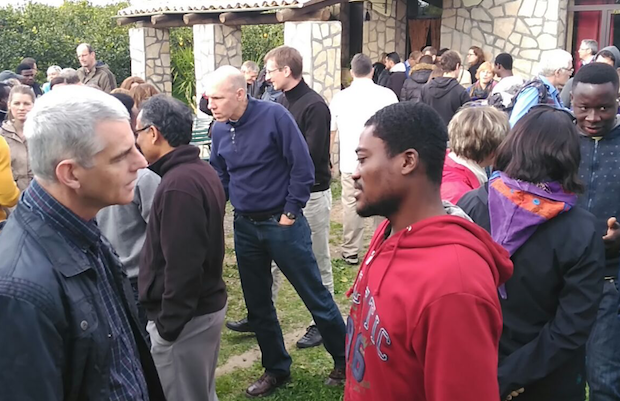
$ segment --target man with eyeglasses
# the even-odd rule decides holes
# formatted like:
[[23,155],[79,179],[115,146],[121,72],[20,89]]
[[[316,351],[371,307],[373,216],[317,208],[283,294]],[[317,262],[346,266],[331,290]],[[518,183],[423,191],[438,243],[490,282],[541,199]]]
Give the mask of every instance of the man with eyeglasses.
[[547,104],[552,105],[557,108],[565,108],[560,98],[560,91],[570,78],[573,72],[573,59],[571,54],[561,49],[556,49],[543,53],[539,66],[539,74],[533,79],[525,84],[515,96],[514,104],[509,121],[512,128],[520,118],[524,116],[531,107],[537,104]]

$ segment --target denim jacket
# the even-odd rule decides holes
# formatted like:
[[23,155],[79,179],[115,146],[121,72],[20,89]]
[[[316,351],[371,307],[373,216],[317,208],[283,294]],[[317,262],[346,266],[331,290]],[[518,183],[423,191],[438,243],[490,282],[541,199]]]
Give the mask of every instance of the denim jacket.
[[[596,216],[596,228],[601,237],[607,233],[607,220],[611,217],[617,217],[620,221],[620,120],[618,120],[615,127],[603,137],[591,137],[584,135],[580,136],[581,158],[579,172],[580,178],[585,185],[587,191],[579,197],[578,205]],[[620,255],[607,255],[606,261],[605,276],[612,277],[617,277],[620,260]]]
[[[110,351],[109,333],[101,299],[97,294],[96,274],[86,254],[76,250],[42,219],[20,202],[0,235],[0,343],[2,347],[0,354],[0,385],[3,400],[85,401],[109,399]],[[133,299],[127,277],[117,256],[108,250],[105,255],[117,288],[122,288],[121,300],[127,311],[147,383],[150,400],[165,400],[156,370],[138,323],[135,305],[127,301]]]

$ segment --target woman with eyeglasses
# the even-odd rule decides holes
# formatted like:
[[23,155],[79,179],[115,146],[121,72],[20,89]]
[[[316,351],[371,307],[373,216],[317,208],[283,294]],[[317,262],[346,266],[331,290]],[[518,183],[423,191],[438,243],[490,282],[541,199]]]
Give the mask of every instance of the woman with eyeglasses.
[[469,67],[468,71],[471,75],[472,83],[475,84],[479,78],[477,76],[477,72],[480,66],[485,62],[485,58],[484,53],[480,47],[476,46],[472,46],[468,51],[466,60]]
[[514,274],[499,292],[504,322],[500,343],[498,376],[502,401],[512,398],[520,389],[525,391],[517,397],[519,401],[583,401],[585,397],[585,345],[595,320],[602,290],[605,259],[603,243],[595,228],[594,215],[576,206],[577,194],[584,188],[578,177],[580,158],[579,138],[572,115],[566,111],[541,104],[532,108],[515,126],[498,150],[494,165],[496,169],[487,185],[466,194],[458,204],[475,222],[490,232],[495,241],[507,249],[514,264]]

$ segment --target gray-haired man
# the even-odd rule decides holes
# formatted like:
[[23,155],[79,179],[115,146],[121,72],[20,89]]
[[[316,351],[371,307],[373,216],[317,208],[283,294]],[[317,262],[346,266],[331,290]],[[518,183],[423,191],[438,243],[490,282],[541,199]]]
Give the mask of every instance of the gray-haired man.
[[0,383],[3,399],[20,400],[75,400],[116,399],[163,400],[164,396],[152,359],[139,329],[130,285],[119,261],[106,239],[102,237],[94,220],[96,213],[107,205],[131,203],[139,169],[146,167],[146,161],[136,147],[127,112],[122,104],[107,94],[91,88],[75,86],[50,93],[40,99],[30,113],[24,130],[28,140],[30,161],[35,178],[27,189],[0,236],[0,343],[9,345],[0,354]]

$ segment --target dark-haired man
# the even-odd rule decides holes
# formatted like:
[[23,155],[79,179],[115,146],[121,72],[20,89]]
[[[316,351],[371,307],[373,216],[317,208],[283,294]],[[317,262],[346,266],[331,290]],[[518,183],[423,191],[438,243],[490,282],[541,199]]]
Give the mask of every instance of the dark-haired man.
[[31,87],[34,92],[36,97],[42,96],[43,93],[40,86],[35,80],[36,70],[33,64],[21,63],[16,69],[16,74],[21,75],[23,79],[22,83]]
[[386,57],[386,69],[389,70],[389,78],[387,83],[387,87],[395,93],[397,97],[400,96],[402,88],[406,78],[406,69],[405,65],[401,61],[400,56],[395,52],[391,52]]
[[0,123],[5,120],[6,116],[8,112],[8,100],[11,88],[9,85],[3,82],[0,82]]
[[447,137],[445,122],[429,106],[419,103],[402,102],[380,110],[367,122],[356,151],[360,163],[353,177],[356,186],[357,212],[364,217],[379,215],[388,218],[376,231],[355,283],[350,291],[352,306],[348,320],[346,345],[347,365],[345,400],[459,400],[474,401],[498,399],[499,391],[497,379],[498,346],[502,328],[502,319],[497,287],[512,275],[512,264],[506,251],[494,242],[484,230],[462,217],[446,214],[440,198],[440,188]]
[[222,274],[224,251],[224,239],[223,222],[226,199],[220,180],[212,167],[199,158],[200,149],[191,145],[193,117],[191,111],[179,101],[166,95],[157,95],[143,103],[136,127],[137,143],[150,165],[150,169],[162,177],[154,196],[138,273],[139,301],[145,308],[149,322],[147,328],[152,344],[151,350],[167,400],[212,401],[217,400],[215,389],[215,370],[217,362],[222,328],[226,310],[227,296]]
[[513,75],[513,57],[507,53],[502,53],[497,55],[494,61],[494,74],[501,79],[495,86],[492,91],[492,95],[496,93],[501,94],[501,102],[505,108],[508,106],[525,81],[521,77]]
[[606,247],[606,258],[605,279],[603,294],[596,321],[589,338],[586,351],[587,378],[590,390],[590,401],[608,401],[620,399],[620,321],[618,317],[618,270],[620,263],[620,228],[617,219],[620,214],[620,204],[617,197],[620,192],[620,180],[616,177],[620,164],[618,157],[620,146],[620,120],[617,116],[619,81],[616,69],[603,63],[596,62],[582,67],[574,78],[572,96],[574,114],[581,132],[581,154],[580,177],[586,185],[586,191],[579,199],[578,205],[591,212],[597,219],[597,225]]

